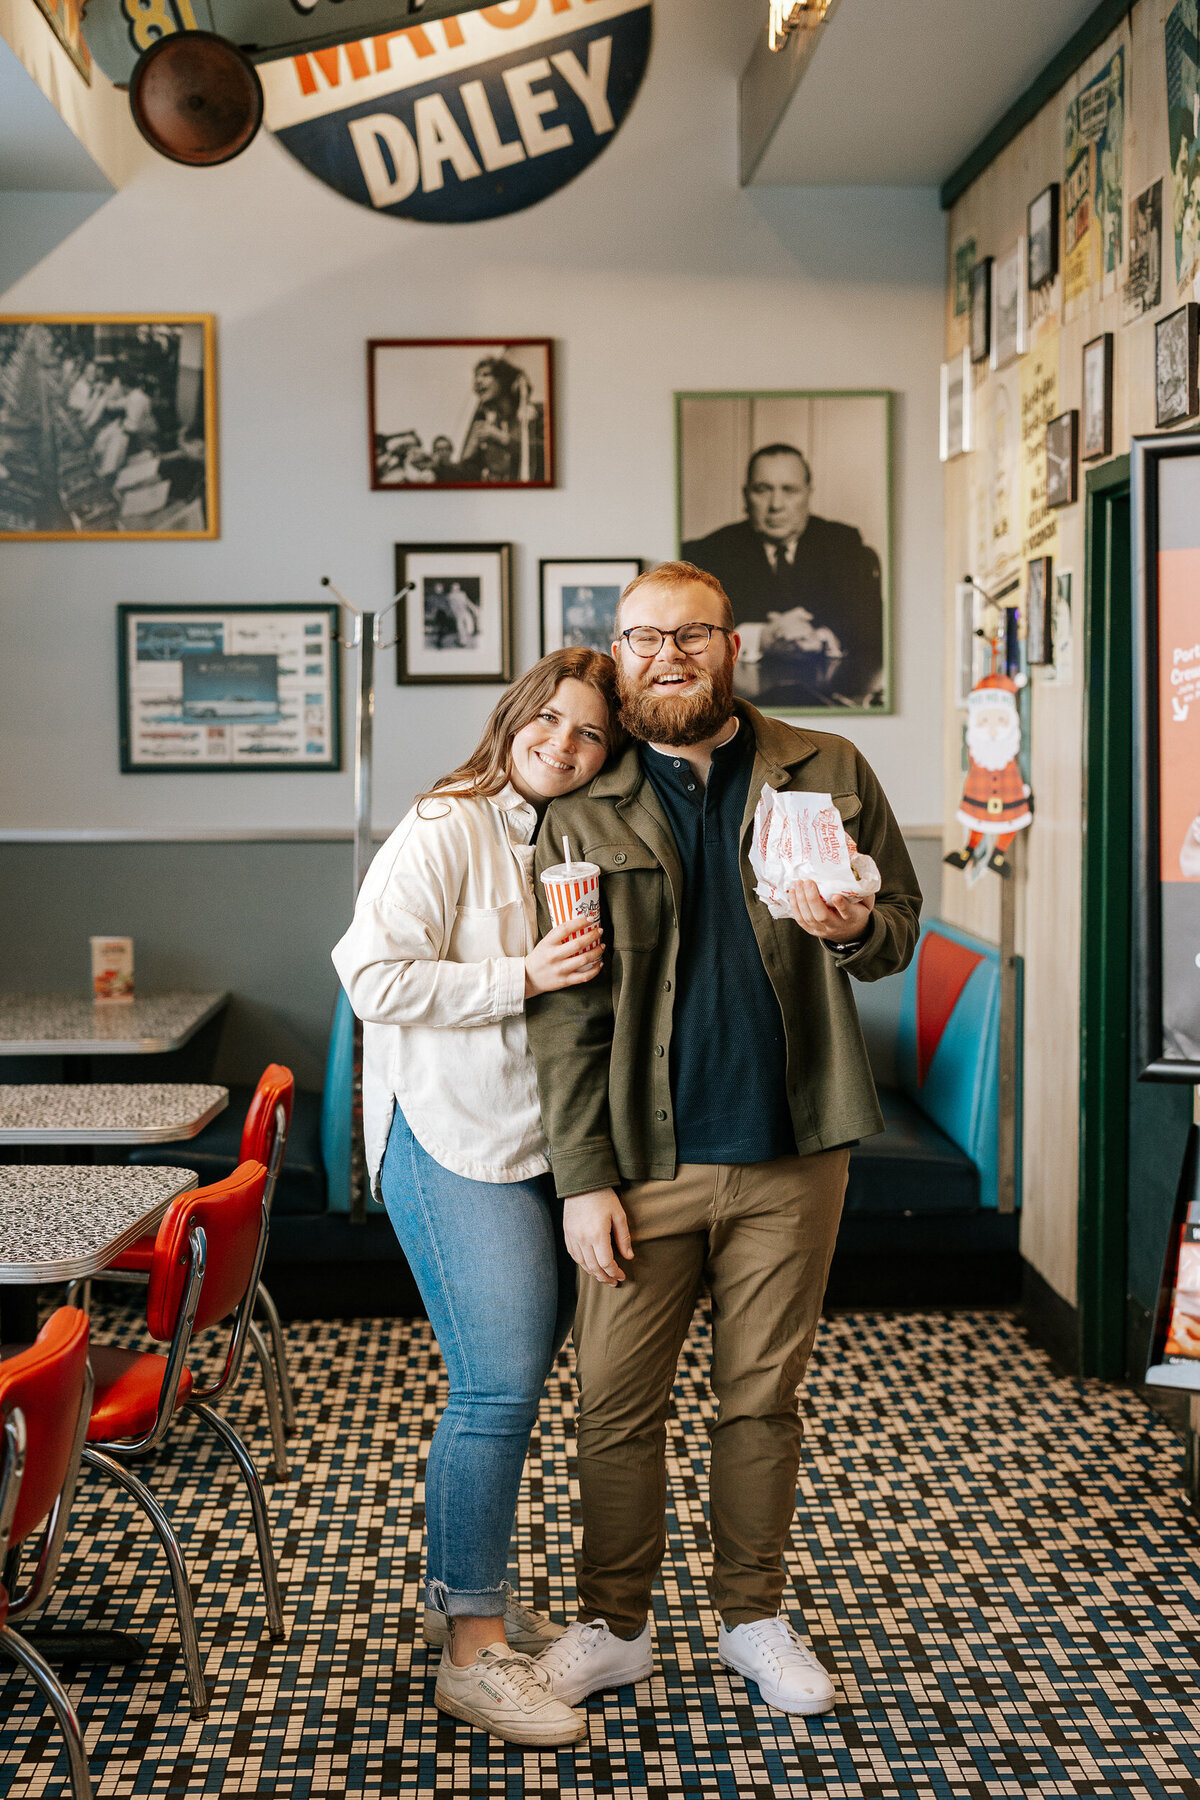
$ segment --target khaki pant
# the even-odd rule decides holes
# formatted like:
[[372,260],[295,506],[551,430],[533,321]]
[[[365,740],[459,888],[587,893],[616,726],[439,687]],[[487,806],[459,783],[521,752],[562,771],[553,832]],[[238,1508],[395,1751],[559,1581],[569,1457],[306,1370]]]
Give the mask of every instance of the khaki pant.
[[777,1614],[784,1589],[783,1555],[793,1517],[801,1435],[797,1398],[816,1330],[847,1183],[848,1149],[751,1165],[680,1164],[675,1180],[634,1183],[622,1192],[636,1251],[623,1284],[611,1289],[580,1273],[575,1329],[579,1393],[578,1458],[583,1535],[576,1585],[583,1619],[603,1618],[621,1635],[637,1635],[649,1611],[652,1584],[665,1550],[666,1422],[677,1363],[702,1283],[711,1289],[713,1331],[711,1386],[719,1408],[710,1425],[710,1522],[714,1556],[709,1597],[727,1627]]

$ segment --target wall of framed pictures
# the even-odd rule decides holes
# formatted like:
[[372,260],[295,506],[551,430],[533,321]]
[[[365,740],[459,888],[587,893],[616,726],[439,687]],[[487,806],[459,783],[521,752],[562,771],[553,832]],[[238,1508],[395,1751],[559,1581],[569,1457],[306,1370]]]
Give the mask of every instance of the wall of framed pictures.
[[[1021,612],[1029,690],[1031,784],[1038,799],[1016,897],[1016,948],[1025,960],[1025,1032],[1042,1078],[1024,1094],[1024,1167],[1038,1176],[1026,1181],[1021,1252],[1060,1297],[1076,1298],[1081,920],[1086,672],[1085,520],[1087,476],[1144,434],[1196,431],[1200,399],[1197,388],[1200,167],[1195,134],[1196,9],[1191,0],[1139,1],[950,209],[942,357],[971,356],[976,450],[946,462],[946,645],[962,661],[962,606],[954,587],[966,570],[992,591],[1011,583]],[[996,941],[1001,933],[999,883],[973,886],[947,872],[940,900],[943,916]],[[1019,256],[1025,278],[997,349],[997,266]],[[956,707],[947,681],[945,809],[957,791],[962,714]],[[954,260],[957,245],[975,244],[973,276]],[[1176,863],[1191,818],[1171,821]],[[1176,865],[1176,890],[1189,891]]]
[[[115,608],[324,602],[323,575],[359,605],[382,611],[395,591],[396,546],[434,546],[443,565],[422,570],[422,614],[409,620],[410,672],[455,675],[477,664],[482,681],[398,681],[394,652],[377,657],[375,810],[381,825],[398,818],[414,791],[459,761],[497,696],[505,665],[479,638],[493,617],[482,574],[461,564],[476,546],[511,545],[511,669],[521,672],[555,636],[599,630],[612,572],[677,554],[675,393],[869,388],[894,392],[893,712],[845,722],[875,766],[890,770],[890,797],[902,823],[929,826],[937,816],[941,756],[926,722],[939,702],[940,499],[937,480],[938,342],[944,219],[931,192],[731,194],[722,117],[745,53],[722,29],[694,30],[694,0],[655,0],[657,50],[614,146],[552,198],[498,220],[433,227],[347,203],[266,140],[213,177],[156,163],[152,201],[127,188],[0,298],[0,314],[204,312],[216,321],[218,537],[186,542],[4,542],[0,547],[7,655],[24,673],[0,714],[0,768],[13,769],[15,746],[38,763],[38,783],[12,782],[0,803],[0,830],[341,830],[352,820],[351,771],[143,778],[119,772]],[[380,467],[372,487],[368,341],[468,340],[453,368],[422,388],[420,418],[380,391]],[[789,344],[782,381],[777,325],[801,286],[808,329]],[[814,511],[829,515],[827,459],[814,466]],[[343,718],[353,719],[352,658],[343,652]],[[539,367],[529,340],[552,346]],[[31,0],[32,21],[55,43]],[[467,480],[441,478],[451,462]]]

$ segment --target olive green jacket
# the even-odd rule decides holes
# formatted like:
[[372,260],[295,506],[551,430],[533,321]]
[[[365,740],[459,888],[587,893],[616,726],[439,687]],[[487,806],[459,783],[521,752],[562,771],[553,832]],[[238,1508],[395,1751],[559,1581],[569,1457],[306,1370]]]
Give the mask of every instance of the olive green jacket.
[[[877,779],[853,744],[826,733],[802,731],[740,702],[737,709],[756,736],[756,752],[742,825],[741,864],[745,900],[766,970],[783,1014],[787,1047],[786,1082],[798,1152],[805,1155],[877,1133],[883,1126],[848,977],[876,980],[905,968],[917,943],[921,894],[901,834]],[[563,834],[568,834],[573,854],[599,865],[606,951],[603,970],[593,981],[529,1000],[528,1029],[557,1190],[564,1197],[630,1181],[674,1178],[676,1159],[669,1071],[683,870],[667,818],[632,746],[587,786],[550,804],[537,840],[536,871],[561,861]],[[848,954],[835,953],[791,920],[776,921],[755,894],[748,853],[753,816],[764,782],[777,789],[831,793],[850,834],[879,867],[882,882],[865,942]],[[543,933],[551,924],[539,880],[539,921]]]

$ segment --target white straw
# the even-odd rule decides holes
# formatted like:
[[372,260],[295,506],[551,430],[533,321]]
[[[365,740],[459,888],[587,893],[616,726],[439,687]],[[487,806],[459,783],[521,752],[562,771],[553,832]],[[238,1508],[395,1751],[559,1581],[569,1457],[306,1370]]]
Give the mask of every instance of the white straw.
[[569,839],[567,834],[564,834],[562,840],[564,856],[564,863],[569,867],[572,863],[572,858],[569,845]]

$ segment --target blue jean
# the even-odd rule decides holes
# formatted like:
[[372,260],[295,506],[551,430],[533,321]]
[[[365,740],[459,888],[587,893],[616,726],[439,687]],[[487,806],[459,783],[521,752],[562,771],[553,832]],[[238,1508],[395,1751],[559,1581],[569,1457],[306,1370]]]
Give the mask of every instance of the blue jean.
[[485,1183],[463,1177],[439,1165],[417,1142],[397,1105],[381,1169],[381,1188],[388,1213],[420,1291],[449,1375],[449,1400],[435,1431],[425,1476],[428,1602],[446,1614],[491,1617],[504,1614],[506,1571],[521,1474],[544,1383],[573,1320],[576,1272],[562,1239],[559,1203],[549,1174],[511,1183]]

